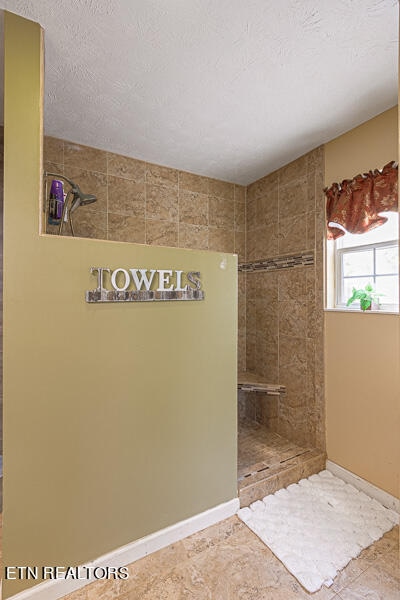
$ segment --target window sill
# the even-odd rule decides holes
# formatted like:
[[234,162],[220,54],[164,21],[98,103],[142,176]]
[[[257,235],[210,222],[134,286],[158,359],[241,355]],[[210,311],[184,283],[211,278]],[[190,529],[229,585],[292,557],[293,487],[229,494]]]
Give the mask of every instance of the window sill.
[[399,316],[400,312],[398,311],[377,310],[373,310],[363,311],[359,309],[341,308],[324,308],[324,312],[338,312],[356,314],[370,314],[391,315],[395,315]]

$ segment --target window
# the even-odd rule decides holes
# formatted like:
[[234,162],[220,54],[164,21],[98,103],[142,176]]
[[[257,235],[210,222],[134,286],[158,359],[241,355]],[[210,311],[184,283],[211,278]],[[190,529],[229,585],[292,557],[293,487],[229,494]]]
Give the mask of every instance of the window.
[[[331,263],[334,269],[335,277],[334,306],[338,308],[346,308],[346,304],[352,293],[353,288],[364,288],[368,283],[372,285],[375,291],[380,294],[378,309],[389,311],[399,311],[399,248],[398,244],[399,218],[398,213],[386,211],[387,223],[363,234],[352,234],[348,233],[334,241],[327,242],[331,245]],[[354,309],[359,309],[359,301],[355,301],[349,308]]]

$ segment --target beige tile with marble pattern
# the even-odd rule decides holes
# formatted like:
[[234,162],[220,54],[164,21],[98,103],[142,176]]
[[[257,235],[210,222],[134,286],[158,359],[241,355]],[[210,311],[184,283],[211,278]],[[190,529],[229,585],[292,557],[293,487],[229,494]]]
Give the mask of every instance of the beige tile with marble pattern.
[[234,229],[234,202],[231,200],[215,196],[209,196],[209,211],[208,209],[209,226],[216,227]]
[[107,155],[108,175],[120,178],[125,178],[142,184],[145,182],[146,164],[145,162],[132,158],[108,152]]
[[234,253],[234,233],[233,229],[218,228],[214,227],[209,227],[209,250],[221,252]]
[[195,174],[189,173],[190,172],[179,171],[179,186],[180,190],[185,190],[197,193],[204,194],[208,194],[209,190],[209,178]]
[[196,225],[208,226],[208,212],[209,210],[208,195],[196,192],[185,190],[179,190],[179,219],[180,223]]
[[146,183],[151,184],[162,186],[171,187],[177,187],[179,179],[179,173],[177,170],[159,165],[148,163],[146,163]]
[[279,254],[289,254],[307,250],[307,234],[305,217],[304,214],[293,217],[287,217],[280,220],[279,225]]
[[178,220],[179,207],[178,202],[178,189],[174,187],[146,184],[146,220],[155,219],[173,222],[177,222]]
[[146,244],[163,246],[178,247],[178,223],[158,220],[146,220]]
[[108,178],[108,209],[110,213],[131,215],[136,217],[145,218],[145,184],[136,182],[132,180],[109,175]]
[[108,213],[108,240],[129,242],[136,243],[145,243],[145,221],[143,218],[127,215]]
[[73,213],[72,218],[75,237],[83,237],[103,240],[107,239],[107,214],[104,212],[98,212],[89,209],[88,205],[83,207],[79,208]]
[[298,179],[287,184],[287,185],[279,185],[279,218],[280,220],[287,217],[302,215],[307,211],[307,197],[308,193],[307,176],[303,175]]
[[44,162],[48,162],[55,163],[62,165],[64,161],[64,144],[63,140],[54,137],[44,136],[43,141],[43,158]]
[[221,180],[213,179],[209,179],[209,194],[212,196],[216,196],[227,200],[234,201],[234,191],[235,187],[233,183],[226,182]]
[[86,170],[100,172],[106,174],[107,172],[107,153],[105,151],[87,146],[76,144],[72,142],[64,141],[64,164],[67,171],[67,167],[75,167]]
[[180,222],[179,225],[179,247],[183,248],[187,248],[204,250],[208,249],[208,226],[195,225]]

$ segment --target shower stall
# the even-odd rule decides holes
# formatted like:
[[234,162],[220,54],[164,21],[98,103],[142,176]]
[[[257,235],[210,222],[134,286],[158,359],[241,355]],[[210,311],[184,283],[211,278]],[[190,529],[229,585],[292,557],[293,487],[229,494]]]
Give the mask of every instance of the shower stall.
[[238,422],[238,486],[241,505],[245,506],[264,496],[325,468],[325,430],[323,360],[323,244],[324,236],[323,149],[317,149],[247,187],[246,208],[246,261],[239,265]]
[[[206,195],[207,217],[214,242],[210,249],[225,252],[237,252],[239,256],[238,291],[239,318],[238,337],[238,364],[240,388],[238,392],[238,487],[242,506],[320,470],[325,467],[325,433],[323,363],[323,310],[324,170],[323,148],[318,148],[277,171],[245,187],[221,182]],[[145,191],[144,163],[67,142],[44,137],[44,164],[47,171],[44,210],[48,212],[52,178],[61,179],[70,189],[61,214],[62,234],[105,239],[152,243],[153,220],[161,211],[169,214],[161,199],[146,204],[144,193],[137,199],[136,179]],[[144,210],[140,232],[126,215],[131,213],[131,199]],[[60,223],[48,223],[47,212],[45,233],[59,235]],[[187,185],[199,185],[199,179],[191,177],[181,180]],[[213,193],[227,196],[214,201]],[[191,247],[198,248],[199,241],[193,239]],[[131,173],[132,181],[126,179],[127,168]],[[169,238],[163,238],[163,244],[170,245]],[[82,188],[93,193],[83,195]],[[233,245],[226,246],[228,237]],[[127,184],[134,186],[132,194]],[[74,219],[71,227],[70,214]]]

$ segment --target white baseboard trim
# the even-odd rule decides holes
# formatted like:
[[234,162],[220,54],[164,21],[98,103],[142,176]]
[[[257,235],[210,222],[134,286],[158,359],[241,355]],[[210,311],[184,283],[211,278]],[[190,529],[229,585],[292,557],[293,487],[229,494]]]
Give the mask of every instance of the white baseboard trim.
[[400,499],[397,498],[367,481],[344,468],[329,460],[326,460],[326,469],[336,476],[348,483],[352,484],[353,486],[379,502],[384,506],[397,512],[400,513]]
[[[207,510],[192,517],[130,543],[83,565],[87,567],[119,567],[127,565],[154,552],[219,522],[237,513],[240,506],[239,499],[235,498],[229,501]],[[10,597],[9,600],[58,600],[64,596],[84,587],[96,579],[89,580],[85,578],[84,580],[70,579],[56,579],[43,582]]]

